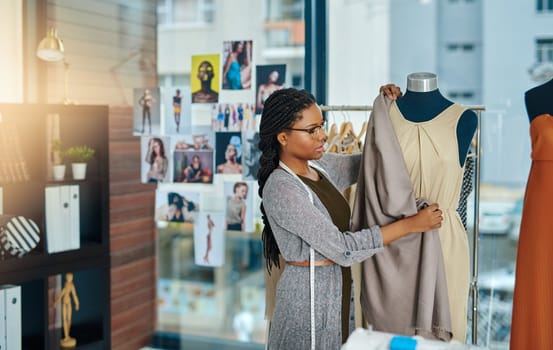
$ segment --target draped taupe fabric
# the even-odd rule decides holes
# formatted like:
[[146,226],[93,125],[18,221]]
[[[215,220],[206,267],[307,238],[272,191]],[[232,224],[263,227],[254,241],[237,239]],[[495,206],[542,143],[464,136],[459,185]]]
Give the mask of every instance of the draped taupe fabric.
[[[450,340],[452,336],[451,322],[444,265],[439,236],[436,229],[422,234],[411,234],[390,244],[381,252],[366,260],[362,264],[361,302],[364,318],[376,330],[408,335],[418,334],[428,338]],[[389,118],[390,101],[381,95],[375,99],[367,130],[354,207],[352,213],[352,230],[378,225],[383,226],[402,218],[416,214],[418,208],[424,201],[416,200],[412,185],[395,132]]]
[[430,201],[439,204],[442,211],[443,219],[439,234],[448,292],[453,339],[462,342],[466,340],[467,320],[467,305],[470,283],[470,271],[469,248],[467,235],[457,211],[464,169],[459,163],[459,154],[457,134],[457,128],[460,119],[466,110],[463,106],[452,104],[427,121],[414,122],[405,118],[395,102],[390,105],[389,111],[390,119],[397,137],[416,198],[425,198]]

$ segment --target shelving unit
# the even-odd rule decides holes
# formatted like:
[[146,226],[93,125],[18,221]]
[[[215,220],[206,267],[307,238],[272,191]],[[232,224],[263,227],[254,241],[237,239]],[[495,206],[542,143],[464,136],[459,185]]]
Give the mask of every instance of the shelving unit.
[[[24,216],[33,220],[39,226],[41,240],[36,248],[21,258],[12,257],[7,254],[0,257],[0,284],[15,284],[21,286],[22,300],[22,337],[23,349],[60,349],[59,341],[63,336],[59,307],[53,309],[54,298],[63,286],[65,273],[72,272],[80,305],[78,312],[73,308],[70,336],[77,339],[77,349],[111,349],[110,319],[109,185],[108,122],[108,106],[78,106],[23,104],[0,104],[0,128],[9,128],[11,143],[0,141],[0,155],[13,151],[13,160],[23,162],[27,176],[8,178],[0,176],[0,186],[3,190],[3,213]],[[61,185],[79,185],[80,249],[49,254],[46,249],[45,202],[44,187]],[[51,138],[62,139],[64,149],[77,145],[88,145],[96,150],[95,157],[87,164],[87,176],[85,180],[71,180],[71,164],[66,161],[67,170],[64,182],[51,179],[49,145]],[[0,159],[0,173],[7,163]],[[57,121],[52,127],[52,117]]]

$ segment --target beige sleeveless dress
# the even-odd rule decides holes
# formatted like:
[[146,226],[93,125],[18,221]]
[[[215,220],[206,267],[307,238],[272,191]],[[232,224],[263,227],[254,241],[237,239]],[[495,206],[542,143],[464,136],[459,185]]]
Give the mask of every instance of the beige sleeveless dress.
[[416,197],[423,198],[433,203],[438,203],[444,214],[444,218],[439,234],[443,255],[448,291],[453,334],[453,338],[465,343],[467,323],[467,305],[470,279],[469,264],[469,252],[467,235],[456,209],[458,205],[464,169],[459,165],[459,154],[457,138],[457,122],[467,108],[453,104],[431,120],[423,122],[412,122],[404,118],[394,101],[390,108],[390,117],[397,136],[412,183]]

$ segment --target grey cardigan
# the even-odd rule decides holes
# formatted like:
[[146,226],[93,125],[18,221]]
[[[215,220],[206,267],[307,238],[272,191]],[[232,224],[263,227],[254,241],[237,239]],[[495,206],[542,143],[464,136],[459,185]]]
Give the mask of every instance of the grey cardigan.
[[[350,266],[365,259],[375,253],[374,248],[382,248],[382,238],[378,226],[371,229],[358,229],[363,233],[355,236],[349,232],[342,233],[333,223],[329,213],[313,191],[314,206],[311,204],[304,185],[281,169],[275,169],[266,182],[263,193],[263,204],[272,229],[284,259],[290,261],[304,261],[309,260],[309,246],[316,250],[315,259],[320,260],[330,259],[342,266]],[[341,191],[350,186],[357,177],[358,171],[359,156],[347,156],[335,154],[325,154],[322,160],[315,163],[325,169],[331,182]],[[366,255],[368,250],[372,251],[370,255]]]
[[[348,266],[366,259],[382,249],[382,238],[379,227],[375,226],[369,229],[362,229],[357,232],[342,232],[334,225],[328,212],[315,193],[311,191],[313,198],[313,205],[310,201],[307,190],[301,181],[281,169],[275,169],[268,179],[263,190],[263,201],[266,214],[283,258],[289,261],[309,261],[310,246],[315,250],[315,260],[333,259],[335,265],[315,267],[315,309],[316,343],[318,349],[339,349],[341,345],[341,309],[342,279],[340,266]],[[268,345],[268,349],[309,349],[310,342],[309,268],[287,265],[278,281],[276,292],[274,314],[271,315],[272,304],[270,287],[272,283],[268,283],[267,306],[271,320]],[[360,155],[351,155],[325,154],[317,164],[329,173],[328,179],[340,190],[350,186],[357,177]]]

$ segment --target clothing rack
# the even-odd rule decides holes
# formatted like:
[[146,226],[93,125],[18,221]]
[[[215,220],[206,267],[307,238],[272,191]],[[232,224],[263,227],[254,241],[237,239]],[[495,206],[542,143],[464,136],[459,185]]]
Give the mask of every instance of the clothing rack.
[[[470,290],[472,297],[471,303],[472,317],[471,330],[472,344],[477,345],[478,325],[478,252],[479,212],[480,180],[480,158],[481,154],[480,150],[481,140],[481,115],[485,110],[485,106],[479,105],[465,107],[475,112],[477,116],[477,126],[474,137],[474,153],[466,156],[473,156],[475,160],[474,191],[474,220],[472,254],[472,272]],[[370,105],[320,105],[321,112],[344,111],[365,111],[370,112],[374,108]]]

